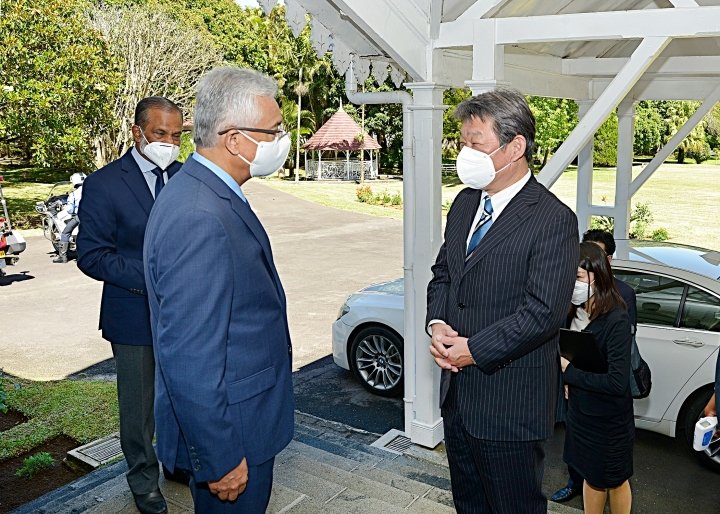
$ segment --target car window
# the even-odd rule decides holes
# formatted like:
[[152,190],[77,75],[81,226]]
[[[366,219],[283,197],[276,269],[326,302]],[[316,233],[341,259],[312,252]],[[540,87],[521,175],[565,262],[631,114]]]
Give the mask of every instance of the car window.
[[707,292],[701,290],[697,288],[689,286],[683,310],[683,315],[681,321],[681,326],[694,329],[707,330],[715,332],[720,332],[720,299]]
[[684,283],[674,279],[651,273],[621,270],[615,270],[614,275],[619,279],[625,282],[635,290],[637,299],[637,319],[638,323],[668,326],[674,326],[682,299],[682,295],[685,287]]

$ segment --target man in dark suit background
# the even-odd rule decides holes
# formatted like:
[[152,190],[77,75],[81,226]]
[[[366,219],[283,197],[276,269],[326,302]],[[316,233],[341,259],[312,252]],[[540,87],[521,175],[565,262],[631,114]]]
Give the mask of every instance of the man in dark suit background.
[[458,105],[455,115],[462,121],[461,136],[462,149],[457,160],[458,176],[468,187],[458,194],[447,217],[445,240],[439,252],[428,288],[427,323],[432,336],[431,352],[442,372],[440,397],[455,506],[460,513],[546,513],[548,503],[541,489],[544,466],[544,442],[553,432],[559,379],[558,330],[566,318],[578,264],[578,241],[577,220],[573,212],[534,179],[530,171],[536,122],[523,96],[515,91],[502,89],[480,94]]
[[166,503],[158,488],[159,466],[152,443],[155,427],[153,410],[154,392],[154,362],[148,300],[146,295],[142,254],[146,224],[156,196],[167,181],[181,166],[177,160],[183,121],[181,109],[168,99],[161,97],[147,97],[137,104],[132,130],[135,146],[120,158],[92,174],[84,181],[83,196],[79,212],[80,227],[77,240],[78,266],[86,275],[104,282],[100,314],[100,327],[103,338],[109,341],[116,361],[121,445],[128,464],[127,480],[138,508],[142,513],[157,514],[167,511]]
[[271,78],[251,70],[236,68],[218,68],[205,75],[198,86],[194,116],[194,138],[197,150],[163,192],[150,217],[145,240],[145,264],[158,375],[156,405],[158,455],[167,468],[190,470],[195,513],[265,513],[271,493],[274,458],[290,441],[293,433],[292,360],[285,295],[274,264],[269,239],[240,187],[253,176],[269,175],[284,165],[291,143],[282,126],[281,112],[276,101],[277,85]]

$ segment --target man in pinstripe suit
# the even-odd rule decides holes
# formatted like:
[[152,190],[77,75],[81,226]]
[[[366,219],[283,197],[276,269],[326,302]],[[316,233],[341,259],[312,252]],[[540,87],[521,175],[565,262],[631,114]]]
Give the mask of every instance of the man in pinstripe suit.
[[511,90],[496,90],[475,96],[457,106],[456,115],[462,122],[458,174],[468,187],[458,194],[448,214],[444,242],[438,254],[429,286],[427,322],[432,338],[431,352],[442,371],[440,398],[454,502],[459,513],[546,513],[548,501],[541,490],[545,440],[552,435],[559,382],[558,330],[566,318],[578,264],[578,232],[576,215],[535,179],[529,170],[535,132],[535,120],[522,94]]

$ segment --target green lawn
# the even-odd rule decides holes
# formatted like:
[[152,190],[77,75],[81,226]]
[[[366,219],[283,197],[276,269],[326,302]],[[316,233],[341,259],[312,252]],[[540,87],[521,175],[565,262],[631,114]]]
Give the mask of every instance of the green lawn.
[[28,421],[0,433],[0,461],[11,458],[33,449],[48,440],[63,434],[84,444],[117,431],[119,426],[116,386],[114,382],[94,381],[70,381],[36,382],[7,378],[0,378],[0,387],[8,395],[4,402],[6,406],[20,412],[28,417]]
[[[694,165],[664,164],[645,184],[633,199],[633,205],[639,202],[648,203],[655,219],[648,229],[666,228],[669,233],[670,241],[720,250],[720,166],[713,164]],[[399,219],[403,218],[401,208],[369,205],[358,202],[355,195],[358,185],[353,182],[293,182],[288,180],[266,179],[263,183],[301,198],[331,207]],[[593,202],[599,205],[612,205],[614,198],[615,169],[599,168],[594,171]],[[561,200],[575,209],[577,168],[571,168],[550,188]],[[386,190],[391,194],[402,192],[402,180],[378,180],[366,182],[376,194]],[[442,192],[443,204],[449,203],[464,186],[451,178],[445,178]],[[635,166],[634,175],[638,175],[643,167]]]
[[[639,202],[648,204],[654,217],[650,230],[662,227],[668,229],[670,241],[713,249],[720,250],[720,165],[692,165],[664,164],[644,185],[632,199],[633,206]],[[613,205],[615,170],[602,168],[594,171],[593,203],[600,205]],[[574,209],[576,198],[576,185],[577,169],[569,169],[550,189],[566,204]],[[642,167],[636,166],[633,171],[634,176],[640,173]]]
[[35,210],[35,202],[46,200],[50,191],[55,183],[69,180],[71,172],[62,170],[50,170],[41,168],[19,167],[0,166],[0,174],[4,179],[1,185],[7,204],[10,219],[14,227],[23,229],[40,227],[41,216]]

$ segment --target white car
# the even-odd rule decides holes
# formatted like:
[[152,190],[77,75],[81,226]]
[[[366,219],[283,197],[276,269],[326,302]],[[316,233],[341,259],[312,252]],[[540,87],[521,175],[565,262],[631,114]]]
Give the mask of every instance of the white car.
[[[694,426],[713,391],[720,338],[720,252],[666,243],[618,241],[618,247],[612,265],[615,276],[632,286],[637,296],[637,341],[642,355],[652,371],[652,388],[649,397],[633,401],[636,427],[673,437],[683,435],[691,447]],[[349,296],[341,308],[333,327],[333,358],[337,365],[352,372],[366,389],[376,394],[390,396],[401,394],[403,385],[403,279],[398,279],[368,287]],[[697,452],[703,462],[720,471],[720,438],[704,452]]]

